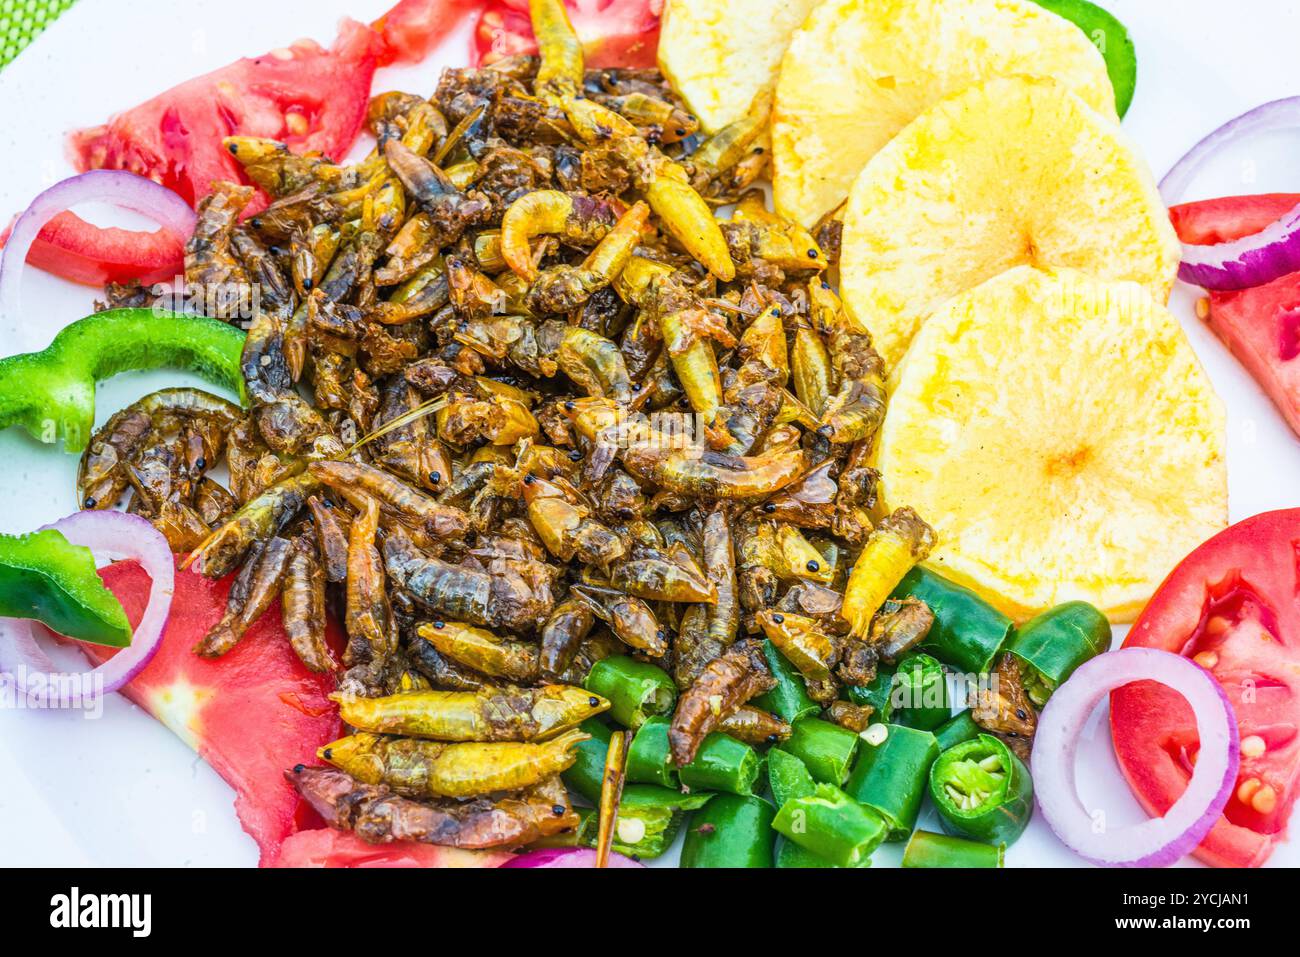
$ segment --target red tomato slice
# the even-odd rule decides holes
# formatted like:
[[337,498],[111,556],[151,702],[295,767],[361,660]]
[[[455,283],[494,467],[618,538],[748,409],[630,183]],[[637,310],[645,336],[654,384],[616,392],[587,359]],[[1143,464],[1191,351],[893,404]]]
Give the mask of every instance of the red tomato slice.
[[[1238,783],[1224,813],[1195,853],[1202,861],[1218,866],[1259,866],[1284,837],[1300,774],[1300,555],[1300,508],[1262,513],[1226,529],[1193,551],[1165,580],[1127,636],[1123,647],[1155,647],[1193,658],[1206,667],[1226,691],[1234,707],[1243,743]],[[1136,797],[1151,815],[1164,814],[1186,787],[1199,744],[1192,710],[1181,696],[1159,684],[1143,680],[1124,687],[1111,695],[1111,730],[1117,758]]]
[[1275,193],[1249,196],[1225,197],[1179,205],[1170,208],[1171,221],[1183,243],[1205,245],[1227,242],[1259,232],[1300,203],[1300,194]]
[[[114,282],[123,283],[135,280],[147,285],[168,280],[183,272],[184,242],[165,230],[140,231],[94,226],[69,210],[56,216],[42,228],[30,249],[26,261],[30,265],[72,281],[98,287]],[[11,226],[0,237],[0,247],[8,242]]]
[[111,119],[106,125],[74,132],[68,143],[78,170],[98,168],[126,169],[148,177],[176,191],[193,206],[211,191],[214,180],[243,181],[240,166],[221,144],[224,137],[238,134],[279,139],[298,152],[316,151],[340,160],[355,140],[364,122],[378,44],[372,31],[362,24],[346,20],[332,50],[326,50],[312,40],[299,40],[290,47],[241,61],[191,80]]
[[316,868],[494,868],[514,856],[508,851],[474,851],[442,847],[413,842],[400,842],[372,846],[351,833],[327,828],[298,831],[285,840],[274,867]]
[[[286,769],[313,758],[317,748],[341,735],[341,725],[335,705],[327,698],[334,687],[333,678],[309,673],[292,651],[275,606],[256,623],[230,653],[217,660],[200,659],[191,649],[222,614],[232,578],[212,582],[190,571],[177,571],[170,619],[160,647],[150,664],[123,691],[129,698],[167,726],[206,760],[236,791],[235,808],[243,829],[258,843],[264,867],[278,859],[282,842],[305,821],[314,817],[282,775]],[[134,626],[144,611],[150,588],[150,577],[135,563],[121,562],[102,570],[103,580],[119,599]],[[342,649],[342,635],[331,618],[329,636],[336,649]]]
[[446,37],[471,10],[481,6],[477,0],[401,0],[393,8],[371,24],[371,29],[377,33],[381,40],[378,62],[381,67],[396,63],[415,63],[421,60]]
[[[1208,325],[1270,396],[1294,432],[1300,434],[1300,273],[1293,273],[1261,286],[1243,290],[1209,293]],[[1258,232],[1300,203],[1300,194],[1266,194],[1257,196],[1229,197],[1184,205],[1171,208],[1171,218],[1182,241],[1199,244],[1225,242]]]
[[[583,42],[588,67],[654,67],[663,0],[565,0],[575,30]],[[491,0],[480,14],[475,27],[472,52],[474,65],[483,65],[508,56],[537,53],[537,46],[529,17],[528,0]]]

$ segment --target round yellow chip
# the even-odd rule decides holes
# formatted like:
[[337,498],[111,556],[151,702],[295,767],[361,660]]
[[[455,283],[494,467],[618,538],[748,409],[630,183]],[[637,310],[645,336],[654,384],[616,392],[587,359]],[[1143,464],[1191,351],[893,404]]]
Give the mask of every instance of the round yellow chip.
[[759,90],[774,84],[777,70],[792,35],[819,0],[666,0],[658,49],[658,63],[665,76],[699,118],[705,131],[713,132],[743,117]]
[[932,107],[913,122],[867,164],[854,185],[845,216],[841,260],[841,291],[850,316],[873,335],[876,347],[890,367],[898,361],[927,315],[948,299],[1015,265],[1076,268],[1100,278],[1138,281],[1161,304],[1168,300],[1182,250],[1146,164],[1115,124],[1054,81],[1002,77],[971,88]]
[[825,0],[793,35],[781,66],[773,114],[773,178],[775,207],[786,217],[808,226],[842,202],[861,167],[909,122],[939,100],[992,77],[1014,75],[1052,77],[1079,94],[1090,106],[1115,118],[1115,99],[1103,58],[1080,28],[1029,0]]
[[1007,614],[1022,619],[1066,600],[1088,600],[1115,621],[1131,621],[1173,566],[1195,547],[1227,524],[1225,412],[1175,318],[1135,283],[1098,281],[1073,270],[1042,271],[1021,265],[946,303],[922,327],[898,372],[878,450],[881,492],[889,508],[910,505],[935,529],[939,541],[928,562],[936,571],[974,589]]

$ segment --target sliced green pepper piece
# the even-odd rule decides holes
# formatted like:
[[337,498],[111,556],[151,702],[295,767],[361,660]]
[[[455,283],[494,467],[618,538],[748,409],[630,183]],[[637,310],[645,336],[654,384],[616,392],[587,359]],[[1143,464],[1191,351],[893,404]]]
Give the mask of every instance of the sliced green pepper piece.
[[796,844],[788,839],[783,838],[777,850],[775,866],[779,869],[837,868],[837,865]]
[[941,751],[935,736],[929,732],[899,725],[884,725],[886,736],[879,744],[872,744],[870,738],[864,738],[860,755],[845,787],[846,793],[882,816],[890,827],[887,841],[904,841],[914,829],[927,788],[930,768]]
[[918,647],[946,664],[966,673],[984,673],[989,671],[993,662],[1012,629],[1013,621],[995,609],[971,590],[948,580],[919,565],[905,576],[891,597],[898,598],[915,598],[925,602],[934,614],[935,620],[926,638]]
[[959,713],[937,728],[934,733],[941,750],[947,750],[965,741],[971,740],[979,736],[984,731],[973,719],[972,712],[968,709]]
[[[680,830],[687,812],[701,807],[711,798],[709,794],[687,794],[654,785],[631,784],[625,786],[620,800],[612,847],[616,852],[638,859],[651,859],[661,856],[672,844]],[[578,830],[577,843],[594,848],[597,841],[599,824],[598,814],[592,814],[583,818]]]
[[670,722],[667,718],[655,717],[647,720],[636,733],[628,750],[626,773],[629,782],[655,784],[675,789],[683,786],[694,790],[717,791],[741,795],[751,795],[762,771],[758,753],[750,746],[718,731],[708,735],[691,763],[681,768],[672,765],[668,736]]
[[763,763],[754,747],[722,733],[714,732],[707,737],[692,762],[678,769],[681,785],[692,790],[717,791],[738,795],[751,795],[761,775]]
[[982,733],[978,738],[963,743],[942,753],[930,769],[929,791],[946,832],[986,843],[1010,845],[1022,834],[1033,813],[1033,787],[1029,771],[1015,754],[998,738]]
[[59,634],[82,641],[119,648],[131,645],[132,630],[121,604],[104,585],[97,572],[91,549],[71,544],[58,530],[48,529],[21,536],[0,535],[0,617],[37,619]]
[[773,827],[774,811],[771,805],[757,797],[720,794],[713,796],[704,807],[693,815],[687,827],[680,862],[683,868],[771,868],[773,864],[773,846],[775,842]]
[[894,686],[891,696],[890,720],[895,723],[924,730],[931,730],[945,723],[952,714],[945,673],[939,661],[928,655],[915,653],[900,661],[894,680]]
[[1052,608],[1018,627],[1006,649],[1020,661],[1023,685],[1032,703],[1041,708],[1055,690],[1082,664],[1109,649],[1112,637],[1111,626],[1106,616],[1088,602],[1073,601]]
[[770,640],[764,639],[763,650],[776,685],[773,689],[757,697],[751,702],[754,706],[776,714],[785,721],[792,724],[801,718],[817,714],[821,710],[817,703],[808,695],[805,681],[798,671]]
[[854,800],[837,786],[818,784],[813,795],[789,800],[778,811],[772,827],[792,842],[833,864],[842,867],[856,867],[869,866],[870,856],[883,841],[890,829],[877,813]]
[[918,829],[905,849],[901,864],[905,868],[1002,868],[1004,861],[1005,846],[985,844]]
[[1115,94],[1117,115],[1122,118],[1131,105],[1137,80],[1137,62],[1134,44],[1125,26],[1110,12],[1086,0],[1036,0],[1040,5],[1075,24],[1083,31],[1102,54]]
[[772,792],[774,804],[779,808],[792,798],[809,796],[815,791],[815,782],[802,760],[787,752],[774,748],[767,754],[769,784]]
[[849,772],[859,741],[858,735],[850,730],[818,718],[805,717],[793,723],[791,735],[782,745],[782,749],[802,761],[813,778],[817,781],[838,786],[843,783]]
[[859,707],[871,707],[873,720],[884,722],[891,720],[893,704],[892,695],[895,671],[891,668],[878,668],[876,676],[869,684],[861,686],[847,686],[846,690],[850,700]]
[[19,424],[38,440],[49,444],[61,439],[67,452],[81,452],[93,431],[96,383],[125,371],[176,368],[190,370],[246,399],[239,362],[246,334],[236,327],[211,318],[134,308],[105,311],[76,321],[61,330],[46,350],[0,358],[0,429]]
[[620,724],[635,731],[650,717],[669,714],[674,708],[677,692],[671,677],[660,667],[625,656],[611,656],[596,662],[592,667],[584,684],[585,688],[609,700],[611,705],[608,715]]

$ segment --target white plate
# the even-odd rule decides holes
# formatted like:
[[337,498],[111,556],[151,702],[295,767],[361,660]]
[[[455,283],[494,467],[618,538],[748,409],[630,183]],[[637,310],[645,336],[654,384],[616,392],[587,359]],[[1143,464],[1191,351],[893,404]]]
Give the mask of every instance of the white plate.
[[[235,821],[229,788],[181,742],[133,706],[115,696],[95,721],[74,712],[0,711],[0,865],[254,865],[257,850]],[[18,212],[40,190],[72,172],[63,154],[63,132],[97,122],[174,84],[245,55],[259,54],[306,35],[327,43],[342,15],[369,21],[387,9],[392,0],[315,0],[310,4],[269,3],[264,0],[132,0],[81,0],[0,75],[0,130],[4,131],[0,213]],[[1300,93],[1294,66],[1294,38],[1300,34],[1300,4],[1255,2],[1226,8],[1220,0],[1107,0],[1106,5],[1129,26],[1138,48],[1139,76],[1136,99],[1124,125],[1159,175],[1201,135],[1229,117],[1266,100]],[[1231,517],[1234,521],[1268,509],[1300,505],[1300,444],[1246,373],[1192,314],[1193,291],[1180,287],[1172,305],[1227,406]],[[21,532],[74,511],[74,460],[11,429],[0,436],[0,531]],[[1295,155],[1300,134],[1238,152],[1207,175],[1190,198],[1273,190],[1300,191]],[[30,271],[24,288],[25,314],[31,317],[31,342],[0,342],[0,355],[46,344],[60,325],[89,313],[94,291]],[[1093,784],[1084,797],[1104,803],[1113,824],[1138,815],[1108,747],[1103,713],[1091,723],[1080,778]],[[421,66],[380,72],[374,88],[431,93],[442,65],[464,64],[468,41],[464,28]],[[1037,818],[1008,855],[1011,865],[1067,866],[1079,863]],[[100,388],[98,425],[114,410],[182,377],[170,373],[123,375]],[[1300,864],[1300,850],[1289,844],[1277,849],[1272,864]],[[877,854],[881,864],[897,859],[897,847]],[[99,222],[132,225],[126,218],[101,218]]]

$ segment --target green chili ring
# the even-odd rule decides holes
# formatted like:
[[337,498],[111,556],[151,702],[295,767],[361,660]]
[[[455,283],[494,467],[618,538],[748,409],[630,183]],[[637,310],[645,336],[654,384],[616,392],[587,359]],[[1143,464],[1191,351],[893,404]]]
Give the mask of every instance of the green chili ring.
[[1028,824],[1033,812],[1033,788],[1029,770],[999,738],[983,734],[942,753],[930,769],[929,792],[946,832],[980,842],[1011,845],[1021,835]]

